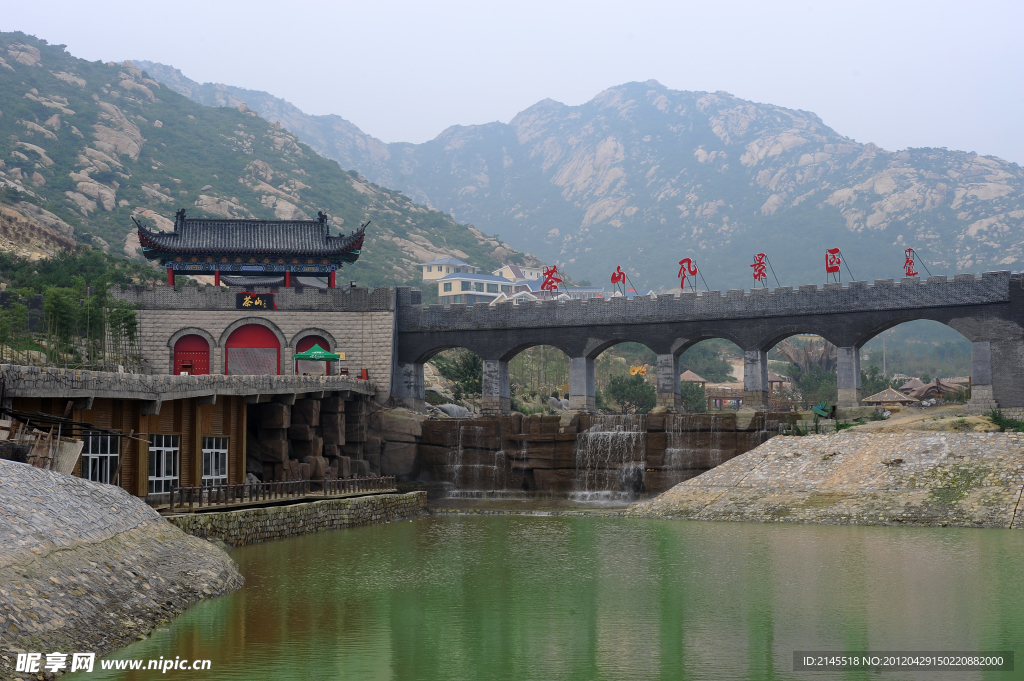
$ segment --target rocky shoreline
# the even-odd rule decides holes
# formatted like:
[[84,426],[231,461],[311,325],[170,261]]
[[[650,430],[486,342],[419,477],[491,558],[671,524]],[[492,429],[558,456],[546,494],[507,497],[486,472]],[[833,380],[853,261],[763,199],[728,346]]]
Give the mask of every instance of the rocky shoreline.
[[1024,433],[865,434],[844,432],[832,435],[774,438],[753,450],[681,484],[652,499],[629,506],[624,516],[700,520],[908,526],[935,526],[1024,529]]
[[188,535],[165,521],[144,502],[121,489],[15,463],[0,460],[0,679],[48,677],[15,673],[16,653],[83,652],[94,652],[98,657],[145,636],[156,626],[175,617],[196,601],[225,594],[240,587],[243,580],[233,560],[213,543]]

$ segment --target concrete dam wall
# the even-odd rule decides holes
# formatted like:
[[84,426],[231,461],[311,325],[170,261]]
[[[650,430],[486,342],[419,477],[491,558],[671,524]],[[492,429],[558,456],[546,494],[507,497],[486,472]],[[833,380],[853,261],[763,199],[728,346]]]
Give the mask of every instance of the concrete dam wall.
[[368,439],[368,448],[379,449],[381,474],[398,476],[400,480],[441,483],[451,492],[497,490],[588,494],[611,493],[630,496],[642,493],[659,493],[752,449],[786,429],[794,414],[744,412],[723,414],[603,416],[568,412],[560,416],[534,415],[468,419],[426,419],[401,409],[383,414],[376,433]]

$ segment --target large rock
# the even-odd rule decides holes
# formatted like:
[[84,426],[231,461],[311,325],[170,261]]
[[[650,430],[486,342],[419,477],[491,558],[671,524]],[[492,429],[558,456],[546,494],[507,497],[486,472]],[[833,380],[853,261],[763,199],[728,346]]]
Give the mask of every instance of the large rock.
[[427,420],[427,416],[415,413],[407,409],[401,408],[383,411],[381,414],[379,430],[386,441],[398,442],[416,442],[422,435],[422,423]]
[[316,433],[315,428],[305,424],[293,424],[288,430],[288,439],[295,441],[308,441],[312,440]]
[[287,405],[272,402],[262,404],[260,411],[262,419],[261,427],[273,429],[286,429],[290,427],[291,423],[291,407]]
[[327,413],[345,413],[345,399],[338,397],[329,397],[323,399],[321,402],[321,416]]
[[309,456],[322,456],[323,440],[317,436],[308,441],[293,441],[292,446],[293,451],[296,457],[300,459]]
[[367,438],[367,426],[365,422],[353,422],[347,414],[345,428],[345,443],[351,442],[356,443],[361,442],[365,442]]
[[401,442],[386,442],[380,457],[380,467],[381,475],[392,475],[404,478],[413,477],[417,471],[418,457],[417,445],[413,443]]
[[320,400],[306,399],[296,400],[292,413],[292,423],[297,424],[303,424],[311,426],[318,426],[320,422]]
[[345,445],[345,413],[321,413],[321,430],[325,443],[336,445]]
[[322,412],[320,416],[320,423],[321,427],[338,427],[344,429],[346,421],[344,412]]
[[270,463],[283,463],[287,461],[289,452],[288,442],[284,440],[268,440],[260,443],[260,460]]
[[271,428],[259,427],[258,430],[259,441],[274,440],[284,440],[288,439],[288,429],[282,428]]

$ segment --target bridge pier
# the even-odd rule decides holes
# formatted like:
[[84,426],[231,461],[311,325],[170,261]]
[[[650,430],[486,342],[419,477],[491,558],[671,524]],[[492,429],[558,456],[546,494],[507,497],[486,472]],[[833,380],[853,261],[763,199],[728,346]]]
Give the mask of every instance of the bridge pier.
[[587,357],[570,358],[570,374],[569,409],[591,413],[596,413],[596,396],[595,359]]
[[838,397],[837,406],[842,407],[855,407],[860,405],[861,387],[860,358],[858,348],[851,346],[837,348],[837,375]]
[[511,414],[509,366],[507,361],[483,359],[481,414],[488,416],[507,416]]
[[756,349],[744,351],[744,407],[758,411],[767,411],[769,403],[767,359],[767,350]]
[[396,366],[393,378],[392,393],[399,405],[418,412],[424,412],[426,407],[425,392],[424,365],[420,363],[404,363],[398,362]]
[[658,354],[657,359],[656,371],[657,397],[657,406],[664,406],[671,413],[682,413],[682,404],[680,383],[679,356],[672,354]]
[[992,350],[990,341],[976,341],[971,343],[971,398],[967,406],[968,413],[975,414],[986,414],[999,407],[994,395],[991,361]]

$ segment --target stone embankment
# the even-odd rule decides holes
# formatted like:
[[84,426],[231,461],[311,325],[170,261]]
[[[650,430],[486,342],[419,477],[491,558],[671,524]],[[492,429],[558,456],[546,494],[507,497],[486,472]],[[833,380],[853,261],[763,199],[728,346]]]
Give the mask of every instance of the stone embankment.
[[233,546],[243,545],[316,532],[415,517],[425,514],[427,492],[419,491],[402,494],[386,494],[311,502],[283,506],[170,516],[168,520],[189,534],[204,538],[221,540]]
[[701,520],[877,525],[950,526],[1021,529],[1024,525],[1024,433],[860,434],[845,432],[834,435],[776,438],[703,474],[676,486],[657,497],[632,505],[625,513],[631,516]]
[[0,679],[15,678],[14,666],[18,652],[93,652],[100,656],[146,635],[153,627],[179,614],[195,601],[224,594],[241,586],[243,580],[230,556],[214,545],[172,527],[141,500],[121,489],[0,459]]

